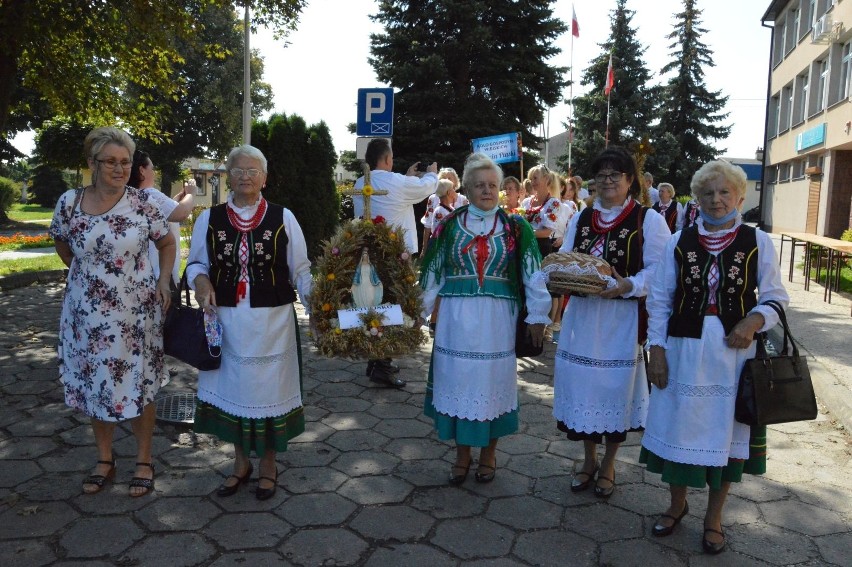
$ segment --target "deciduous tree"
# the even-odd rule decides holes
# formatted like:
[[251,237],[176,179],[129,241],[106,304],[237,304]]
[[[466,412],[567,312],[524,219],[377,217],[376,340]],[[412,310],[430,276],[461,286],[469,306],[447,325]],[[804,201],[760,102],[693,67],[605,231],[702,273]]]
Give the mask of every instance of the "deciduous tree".
[[[206,6],[233,7],[232,0],[187,0],[172,2],[153,2],[149,0],[3,0],[0,4],[0,136],[4,137],[20,128],[20,120],[33,117],[25,105],[27,92],[33,93],[51,107],[51,112],[94,123],[122,123],[137,134],[150,137],[164,136],[159,121],[167,111],[167,102],[178,96],[184,86],[175,73],[183,61],[175,45],[175,39],[187,39],[197,30],[191,9]],[[238,8],[248,1],[253,13],[253,25],[271,25],[283,36],[293,27],[306,0],[236,0]],[[153,100],[130,98],[126,92],[131,83],[159,93]]]

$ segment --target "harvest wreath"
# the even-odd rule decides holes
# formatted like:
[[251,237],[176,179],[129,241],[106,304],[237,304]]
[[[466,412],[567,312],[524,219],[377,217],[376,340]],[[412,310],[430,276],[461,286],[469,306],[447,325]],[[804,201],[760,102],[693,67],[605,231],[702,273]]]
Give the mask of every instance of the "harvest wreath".
[[[322,355],[333,357],[376,359],[408,354],[426,341],[416,321],[422,310],[421,290],[417,282],[413,261],[405,246],[402,228],[388,225],[382,217],[378,216],[369,220],[356,219],[343,224],[331,238],[323,244],[323,252],[316,265],[317,271],[311,299],[312,314],[318,334],[313,340]],[[357,318],[360,324],[351,328],[342,328],[338,310],[348,310],[360,306],[355,296],[362,279],[359,272],[366,266],[374,284],[380,288],[377,303],[399,305],[402,312],[402,324],[389,325],[386,316],[373,304],[358,311]],[[368,199],[372,193],[372,188],[367,184],[362,191]]]

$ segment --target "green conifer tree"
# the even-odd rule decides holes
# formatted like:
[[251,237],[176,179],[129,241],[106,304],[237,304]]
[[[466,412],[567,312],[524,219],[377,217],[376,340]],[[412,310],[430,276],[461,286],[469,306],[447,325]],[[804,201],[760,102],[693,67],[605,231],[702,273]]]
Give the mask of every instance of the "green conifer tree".
[[545,109],[558,103],[566,86],[565,69],[551,66],[546,62],[560,51],[553,43],[566,28],[563,21],[553,17],[552,0],[380,0],[378,13],[371,18],[383,24],[385,32],[372,35],[371,62],[379,80],[395,88],[393,144],[397,171],[418,160],[437,161],[440,166],[451,166],[459,171],[470,150],[470,139],[509,132],[522,132],[524,146],[531,147],[541,140],[533,132],[542,123]]
[[683,11],[674,15],[675,20],[674,29],[666,38],[674,40],[669,46],[672,60],[661,69],[662,74],[675,73],[663,87],[659,115],[660,119],[654,130],[653,138],[656,142],[656,153],[648,159],[648,169],[654,173],[656,181],[671,182],[679,194],[689,193],[689,186],[693,173],[703,164],[719,156],[725,150],[715,148],[711,141],[726,139],[732,127],[718,124],[729,116],[723,110],[729,98],[718,91],[709,91],[705,83],[703,67],[713,67],[712,52],[699,38],[708,30],[701,27],[701,10],[696,8],[696,0],[683,0]]
[[[649,85],[651,75],[642,58],[646,49],[638,42],[632,20],[635,12],[626,8],[626,0],[617,0],[615,9],[611,12],[610,38],[599,45],[602,51],[583,72],[581,84],[591,88],[586,94],[575,99],[574,141],[572,145],[572,171],[586,178],[589,174],[586,166],[605,146],[607,119],[607,97],[604,93],[608,67],[611,53],[614,71],[614,86],[610,94],[609,144],[623,146],[631,150],[650,135],[657,95],[657,89]],[[568,171],[568,153],[566,147],[562,152],[557,161],[564,171]]]

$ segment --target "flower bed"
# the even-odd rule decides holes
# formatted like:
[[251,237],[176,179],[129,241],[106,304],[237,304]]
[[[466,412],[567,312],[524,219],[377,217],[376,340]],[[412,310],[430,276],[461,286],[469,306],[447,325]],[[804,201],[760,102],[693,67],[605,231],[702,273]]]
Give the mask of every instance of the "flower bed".
[[37,248],[53,246],[54,242],[52,238],[46,234],[28,235],[21,233],[17,233],[10,236],[0,236],[0,250],[14,250],[32,248]]

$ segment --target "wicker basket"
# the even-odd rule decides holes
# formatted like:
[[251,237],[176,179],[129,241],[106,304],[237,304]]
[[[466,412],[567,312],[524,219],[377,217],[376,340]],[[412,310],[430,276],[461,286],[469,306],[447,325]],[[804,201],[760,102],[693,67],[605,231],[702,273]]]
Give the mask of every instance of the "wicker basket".
[[[580,267],[577,262],[577,258],[585,258],[586,254],[574,253],[554,253],[547,256],[542,263],[542,271],[548,275],[547,289],[552,293],[561,295],[578,294],[598,294],[607,288],[610,278],[601,275],[594,266]],[[600,258],[594,258],[594,262],[600,262]]]
[[575,294],[598,294],[607,288],[607,283],[599,278],[584,276],[576,276],[562,272],[554,271],[549,274],[547,286],[548,291],[554,294],[564,295]]

